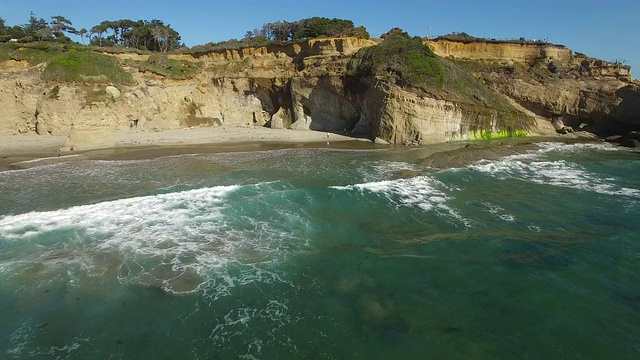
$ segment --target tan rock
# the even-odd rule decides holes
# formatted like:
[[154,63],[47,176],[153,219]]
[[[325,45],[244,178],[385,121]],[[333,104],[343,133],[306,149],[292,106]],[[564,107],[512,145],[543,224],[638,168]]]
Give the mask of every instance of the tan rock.
[[285,108],[281,107],[276,113],[272,115],[271,120],[270,127],[273,129],[283,129],[291,127],[291,116]]
[[105,91],[111,98],[114,101],[120,98],[121,94],[120,90],[113,86],[107,86],[105,90]]

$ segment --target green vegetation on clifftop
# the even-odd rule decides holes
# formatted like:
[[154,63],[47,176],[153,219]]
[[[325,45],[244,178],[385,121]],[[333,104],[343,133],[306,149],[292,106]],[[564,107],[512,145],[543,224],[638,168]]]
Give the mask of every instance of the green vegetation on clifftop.
[[14,44],[10,43],[0,44],[0,61],[4,61],[10,59],[18,61],[28,61],[31,65],[35,65],[47,62],[73,48],[73,45],[69,44],[59,44],[44,42],[32,42],[27,44]]
[[64,82],[89,83],[111,83],[117,85],[127,85],[133,83],[133,77],[121,67],[117,58],[110,56],[97,53],[91,51],[72,49],[65,53],[55,57],[48,64],[42,74],[42,79],[47,81]]
[[202,66],[201,62],[194,62],[174,59],[170,59],[163,55],[151,55],[147,61],[141,62],[138,66],[140,71],[147,71],[171,79],[180,80],[193,78],[200,70]]
[[444,84],[444,69],[439,59],[422,41],[421,37],[411,37],[400,29],[395,28],[383,36],[384,40],[378,45],[365,48],[359,51],[350,62],[347,77],[357,92],[365,90],[367,81],[375,77],[400,86],[420,88],[430,91],[438,91]]

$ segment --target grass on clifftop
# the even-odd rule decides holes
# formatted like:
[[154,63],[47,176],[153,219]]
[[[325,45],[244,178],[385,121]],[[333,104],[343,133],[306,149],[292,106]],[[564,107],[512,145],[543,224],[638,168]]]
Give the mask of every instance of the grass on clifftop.
[[111,83],[117,85],[129,85],[134,83],[132,75],[123,69],[116,58],[86,50],[71,49],[67,52],[55,57],[50,61],[42,74],[42,79],[48,81],[86,83]]
[[421,37],[411,37],[400,29],[396,28],[384,35],[384,40],[378,45],[365,48],[359,51],[349,63],[348,75],[356,91],[363,91],[367,78],[375,77],[400,86],[422,88],[427,90],[436,91],[443,87],[444,79],[444,69],[439,59],[422,41]]
[[21,61],[27,61],[32,65],[36,65],[42,63],[47,62],[69,50],[70,46],[69,44],[60,44],[44,42],[31,42],[33,43],[21,44],[16,44],[8,43],[0,44],[0,61],[12,60]]
[[179,80],[190,79],[197,75],[201,69],[202,65],[200,62],[194,62],[171,59],[164,55],[152,55],[148,60],[143,62],[138,65],[140,71],[147,71],[166,77],[166,78]]

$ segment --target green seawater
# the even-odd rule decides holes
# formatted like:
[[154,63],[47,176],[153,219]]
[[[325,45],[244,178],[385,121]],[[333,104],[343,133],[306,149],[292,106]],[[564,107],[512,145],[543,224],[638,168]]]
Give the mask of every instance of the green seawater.
[[547,143],[530,152],[493,161],[481,161],[464,168],[437,171],[419,165],[424,149],[370,150],[305,149],[186,155],[131,161],[102,161],[86,160],[0,173],[0,359],[371,359],[478,358],[561,359],[638,359],[640,350],[640,153],[598,144],[567,145]]

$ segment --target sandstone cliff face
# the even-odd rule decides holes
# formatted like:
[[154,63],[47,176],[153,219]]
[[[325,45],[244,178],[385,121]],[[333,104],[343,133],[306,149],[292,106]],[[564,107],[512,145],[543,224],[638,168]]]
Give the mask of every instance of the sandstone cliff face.
[[[25,63],[7,62],[0,64],[0,133],[30,133],[62,135],[83,132],[101,133],[114,130],[137,131],[158,131],[196,126],[264,126],[301,130],[344,131],[372,138],[378,137],[393,143],[429,143],[478,137],[478,132],[506,130],[501,120],[505,113],[486,104],[481,96],[470,102],[420,92],[376,80],[366,92],[355,95],[349,91],[345,75],[348,62],[358,50],[377,43],[369,40],[346,38],[312,40],[303,43],[169,56],[174,59],[202,63],[202,71],[189,80],[172,80],[131,67],[126,68],[134,75],[135,85],[116,88],[111,84],[86,85],[44,83],[39,79],[44,66],[31,67]],[[574,55],[570,50],[555,46],[480,44],[467,44],[448,42],[428,42],[437,55],[453,59],[505,99],[517,105],[525,112],[550,122],[559,118],[569,125],[576,126],[585,123],[602,132],[614,132],[613,127],[635,128],[640,118],[638,86],[630,82],[627,68]],[[132,54],[113,55],[131,61],[144,61],[148,56]],[[536,133],[536,128],[526,130]]]
[[435,41],[427,41],[426,44],[438,55],[442,57],[450,57],[458,59],[480,60],[493,61],[506,61],[515,62],[523,64],[533,64],[540,61],[547,61],[556,60],[564,63],[568,63],[572,61],[573,55],[572,51],[562,46],[547,44],[536,45],[532,44],[499,43],[485,42],[481,41],[468,43],[445,40],[439,40]]
[[596,59],[592,59],[580,54],[574,55],[573,51],[563,46],[543,43],[528,43],[494,42],[477,41],[468,43],[445,40],[426,41],[426,43],[434,53],[441,57],[462,60],[484,61],[505,64],[520,64],[528,66],[535,66],[541,64],[559,64],[563,67],[579,69],[582,75],[615,77],[627,81],[631,81],[630,68],[619,63],[612,63]]
[[[344,95],[342,76],[350,54],[365,46],[372,46],[374,42],[361,39],[321,39],[288,46],[277,45],[192,55],[175,55],[170,57],[188,61],[204,61],[204,70],[191,80],[171,80],[149,73],[140,73],[130,68],[137,85],[116,89],[108,84],[91,85],[65,84],[45,84],[38,79],[43,68],[14,68],[16,64],[2,63],[0,106],[6,110],[0,118],[0,129],[3,133],[30,132],[59,135],[99,129],[157,131],[195,126],[241,126],[250,125],[300,129],[340,131],[352,128],[358,118],[355,108]],[[148,56],[131,54],[115,55],[122,59],[144,61]]]
[[476,139],[506,130],[500,120],[504,114],[497,110],[481,106],[435,98],[431,96],[410,91],[382,82],[377,82],[363,97],[361,105],[362,110],[359,121],[354,130],[363,134],[367,134],[395,144],[419,144],[440,143],[453,140]]
[[507,97],[536,116],[571,127],[591,131],[603,136],[618,133],[625,133],[640,127],[640,93],[638,85],[631,80],[630,68],[619,63],[613,63],[587,57],[560,46],[544,44],[495,43],[479,41],[468,43],[440,40],[426,42],[437,55],[454,59],[484,81],[495,91]]
[[30,68],[27,62],[17,62],[10,60],[3,64],[2,75],[0,78],[0,107],[1,111],[0,120],[0,133],[27,133],[35,131],[35,121],[34,116],[36,107],[38,102],[41,97],[45,87],[39,79],[40,68]]

